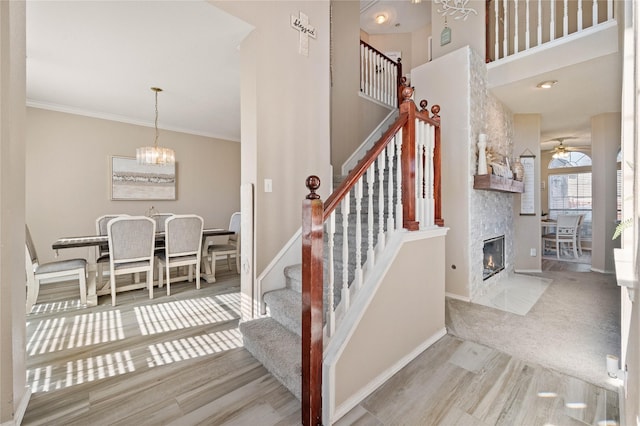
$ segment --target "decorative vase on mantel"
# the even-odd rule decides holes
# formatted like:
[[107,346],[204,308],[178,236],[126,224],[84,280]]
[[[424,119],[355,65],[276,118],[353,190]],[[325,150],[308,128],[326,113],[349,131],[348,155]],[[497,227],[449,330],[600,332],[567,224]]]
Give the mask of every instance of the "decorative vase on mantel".
[[488,173],[486,157],[487,134],[479,134],[478,143],[477,142],[478,152],[478,164],[477,175],[483,175]]
[[524,167],[522,163],[520,162],[519,158],[516,158],[513,163],[512,168],[514,176],[515,181],[523,181],[524,175]]

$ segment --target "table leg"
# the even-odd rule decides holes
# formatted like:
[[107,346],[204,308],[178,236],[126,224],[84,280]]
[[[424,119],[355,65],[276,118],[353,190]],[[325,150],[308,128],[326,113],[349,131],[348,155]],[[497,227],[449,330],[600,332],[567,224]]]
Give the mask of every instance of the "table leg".
[[97,279],[96,275],[97,273],[97,266],[94,262],[88,265],[87,272],[88,272],[87,293],[87,306],[97,306],[98,302],[96,285]]
[[215,274],[212,270],[210,262],[207,261],[208,247],[209,243],[207,237],[203,242],[201,253],[201,278],[205,280],[208,283],[216,283]]

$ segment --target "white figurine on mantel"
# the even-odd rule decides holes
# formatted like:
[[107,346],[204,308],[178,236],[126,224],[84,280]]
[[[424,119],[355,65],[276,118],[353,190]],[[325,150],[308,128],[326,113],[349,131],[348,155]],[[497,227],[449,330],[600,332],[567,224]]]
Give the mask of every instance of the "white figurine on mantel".
[[479,134],[478,142],[477,147],[478,145],[478,167],[477,174],[480,175],[488,174],[487,164],[486,160],[486,156],[487,134]]

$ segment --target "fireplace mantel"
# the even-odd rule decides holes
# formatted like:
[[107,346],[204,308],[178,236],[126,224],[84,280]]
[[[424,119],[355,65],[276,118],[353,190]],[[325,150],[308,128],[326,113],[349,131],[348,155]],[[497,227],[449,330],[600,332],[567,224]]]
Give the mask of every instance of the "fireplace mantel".
[[511,193],[524,193],[524,186],[523,182],[490,174],[484,174],[482,175],[474,175],[474,189],[502,192]]

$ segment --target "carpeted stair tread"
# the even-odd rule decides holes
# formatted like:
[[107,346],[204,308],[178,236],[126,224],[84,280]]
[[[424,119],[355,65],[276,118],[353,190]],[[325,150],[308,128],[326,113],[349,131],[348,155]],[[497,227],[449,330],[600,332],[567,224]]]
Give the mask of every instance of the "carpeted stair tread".
[[301,320],[302,304],[301,293],[291,289],[286,288],[268,292],[264,294],[263,299],[269,308],[270,316],[291,331],[301,336]]
[[284,273],[285,277],[286,287],[299,293],[303,292],[302,291],[302,264],[296,264],[284,267]]
[[272,318],[268,317],[241,323],[239,328],[243,336],[244,346],[254,357],[264,365],[266,369],[299,399],[301,399],[301,338],[284,327]]

